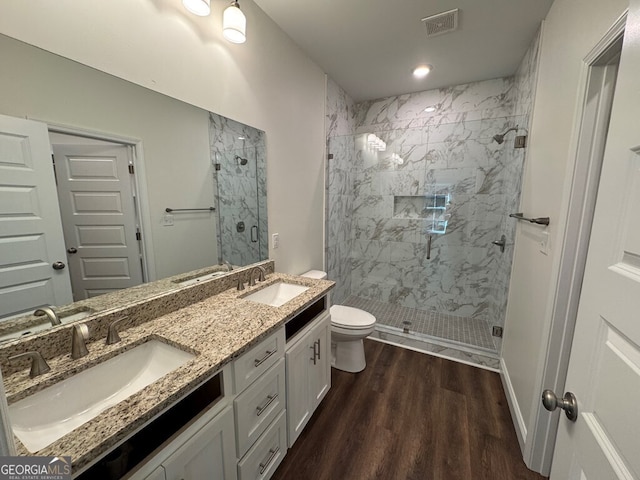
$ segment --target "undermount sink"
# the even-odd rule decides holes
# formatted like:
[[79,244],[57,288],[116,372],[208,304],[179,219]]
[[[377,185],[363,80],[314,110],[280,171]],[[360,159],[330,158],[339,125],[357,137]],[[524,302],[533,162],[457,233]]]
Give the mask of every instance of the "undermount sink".
[[98,415],[108,408],[113,406],[191,360],[195,355],[156,340],[151,340],[120,354],[10,405],[9,414],[14,433],[31,453],[37,452]]
[[272,306],[278,307],[291,300],[309,289],[309,287],[295,284],[291,284],[282,282],[278,282],[250,294],[241,298],[248,300]]
[[219,277],[228,273],[228,271],[218,271],[200,276],[195,278],[191,278],[186,280],[178,281],[177,282],[179,286],[187,286],[195,284],[214,278]]

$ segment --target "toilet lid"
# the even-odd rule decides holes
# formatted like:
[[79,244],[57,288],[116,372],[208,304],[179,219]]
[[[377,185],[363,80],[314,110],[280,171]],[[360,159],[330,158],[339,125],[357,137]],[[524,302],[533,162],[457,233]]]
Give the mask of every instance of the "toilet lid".
[[375,324],[376,318],[371,314],[363,310],[351,307],[339,305],[334,305],[330,308],[331,320],[332,324],[343,327],[353,329],[370,327]]

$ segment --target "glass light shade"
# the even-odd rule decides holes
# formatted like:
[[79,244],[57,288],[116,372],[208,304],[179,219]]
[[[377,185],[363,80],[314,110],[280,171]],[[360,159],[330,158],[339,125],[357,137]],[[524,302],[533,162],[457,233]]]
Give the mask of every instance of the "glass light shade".
[[201,16],[208,16],[210,13],[210,0],[182,0],[183,6],[190,12],[196,15]]
[[225,9],[223,13],[223,36],[229,41],[233,43],[244,43],[246,40],[246,18],[238,6],[236,2],[235,2]]

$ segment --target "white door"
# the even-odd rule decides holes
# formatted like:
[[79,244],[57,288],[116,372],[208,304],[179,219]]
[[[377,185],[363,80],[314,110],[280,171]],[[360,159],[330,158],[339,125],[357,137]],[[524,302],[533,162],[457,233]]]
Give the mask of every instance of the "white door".
[[136,234],[136,218],[131,175],[129,171],[129,147],[122,145],[79,145],[53,144],[58,194],[73,290],[73,296],[76,301],[112,291],[131,287],[142,283],[141,255]]
[[46,124],[0,115],[0,318],[28,311],[43,305],[63,305],[72,301],[68,269],[53,269],[55,263],[66,264],[66,258],[47,128]]
[[637,119],[640,114],[640,30],[640,0],[632,0],[626,28],[618,78],[597,201],[566,385],[566,390],[576,395],[579,413],[575,424],[562,415],[554,453],[551,479],[640,479],[640,450],[638,436],[640,429],[640,130]]

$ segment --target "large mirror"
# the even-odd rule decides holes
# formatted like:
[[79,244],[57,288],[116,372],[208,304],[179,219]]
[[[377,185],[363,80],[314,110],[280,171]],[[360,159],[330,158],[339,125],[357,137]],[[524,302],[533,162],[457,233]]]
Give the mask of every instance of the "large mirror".
[[[123,297],[117,295],[123,288],[134,288],[136,299],[172,288],[179,288],[195,276],[186,272],[221,271],[267,259],[266,153],[264,132],[185,103],[7,37],[0,34],[0,55],[6,68],[0,69],[0,178],[0,309],[0,342],[3,328],[13,331],[24,321],[35,322],[34,317],[20,317],[50,303],[69,314],[69,319],[116,306]],[[73,302],[73,308],[60,308]]]

